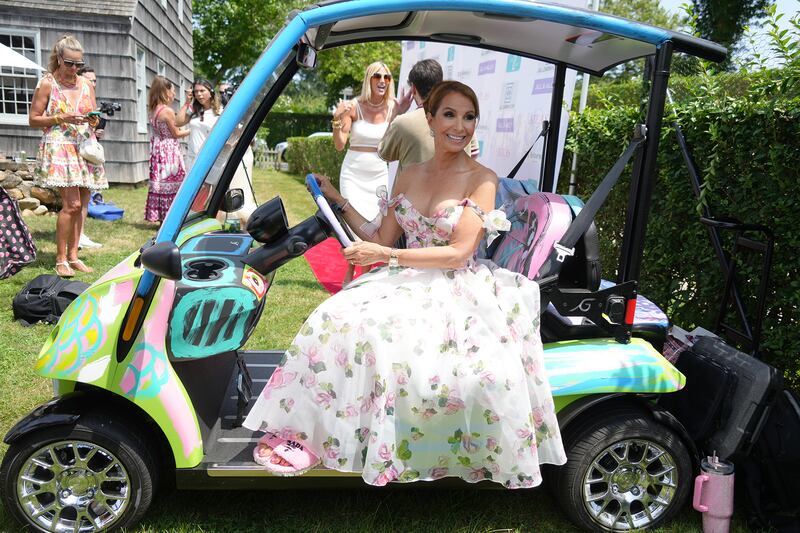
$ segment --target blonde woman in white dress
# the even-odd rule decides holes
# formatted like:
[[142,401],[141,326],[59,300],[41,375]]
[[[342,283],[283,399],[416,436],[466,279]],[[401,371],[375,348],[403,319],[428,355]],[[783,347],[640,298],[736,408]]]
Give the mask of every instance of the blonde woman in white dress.
[[[388,187],[388,165],[378,156],[377,147],[389,124],[396,114],[397,106],[391,72],[383,62],[374,62],[366,68],[361,94],[353,100],[340,102],[333,116],[332,125],[334,146],[339,151],[343,150],[347,144],[349,137],[350,143],[340,171],[340,189],[342,194],[357,211],[369,219],[373,218],[378,214],[377,191],[380,186]],[[343,283],[348,283],[353,279],[354,265],[349,264]]]

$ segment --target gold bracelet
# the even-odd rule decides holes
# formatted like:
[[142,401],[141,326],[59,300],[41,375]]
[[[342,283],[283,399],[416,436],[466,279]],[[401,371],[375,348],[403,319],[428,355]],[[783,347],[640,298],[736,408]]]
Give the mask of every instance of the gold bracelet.
[[333,129],[339,129],[342,127],[342,123],[341,120],[337,119],[335,119],[331,121],[331,122]]
[[55,124],[53,125],[59,125],[61,122],[60,115],[54,115]]

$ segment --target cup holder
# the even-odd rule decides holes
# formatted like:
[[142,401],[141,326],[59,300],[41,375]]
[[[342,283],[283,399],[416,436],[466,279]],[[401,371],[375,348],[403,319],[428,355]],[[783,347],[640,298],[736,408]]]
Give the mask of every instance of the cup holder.
[[194,281],[210,281],[218,279],[222,275],[222,271],[228,267],[226,263],[218,259],[208,258],[197,259],[187,262],[185,266],[186,269],[184,273],[184,278]]

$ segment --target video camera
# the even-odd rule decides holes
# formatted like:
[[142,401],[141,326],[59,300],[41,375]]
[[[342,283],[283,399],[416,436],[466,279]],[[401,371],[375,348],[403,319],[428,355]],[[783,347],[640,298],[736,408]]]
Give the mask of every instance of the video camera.
[[[116,111],[121,111],[122,105],[116,102],[99,101],[98,111],[108,116],[113,116]],[[101,117],[97,129],[104,129],[107,123],[107,119]]]
[[220,100],[223,106],[226,106],[228,102],[238,88],[238,84],[231,84],[224,89],[220,91]]
[[121,111],[121,104],[114,102],[100,101],[98,111],[112,117],[115,113],[115,111]]

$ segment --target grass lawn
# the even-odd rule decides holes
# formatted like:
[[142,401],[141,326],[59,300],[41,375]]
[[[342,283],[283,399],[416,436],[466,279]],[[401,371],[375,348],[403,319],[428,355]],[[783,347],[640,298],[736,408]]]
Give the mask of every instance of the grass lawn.
[[[560,532],[574,530],[546,490],[380,490],[365,490],[226,492],[195,492],[167,489],[159,493],[149,513],[134,531],[143,532],[361,531],[501,532],[514,531]],[[34,276],[54,271],[54,217],[32,217],[27,220],[39,249],[37,262],[10,279],[0,283],[0,434],[4,434],[20,418],[51,396],[51,383],[33,374],[35,357],[52,328],[48,324],[25,328],[12,321],[11,298]],[[303,258],[292,261],[278,270],[263,317],[246,348],[279,348],[287,346],[310,311],[328,296],[318,284]],[[104,243],[103,249],[84,252],[82,256],[97,272],[76,278],[90,282],[135,250],[154,234],[154,228],[142,222],[146,188],[133,189],[111,189],[104,196],[126,209],[125,218],[115,222],[88,221],[86,232],[92,239]],[[281,172],[256,170],[254,178],[257,197],[262,202],[279,193],[287,208],[290,223],[295,224],[313,213],[315,207],[298,178]],[[687,508],[677,519],[660,531],[680,532],[701,530],[699,515]],[[0,531],[17,531],[19,527],[0,504]],[[736,520],[733,531],[746,531],[743,520]],[[0,458],[7,448],[0,443]]]

